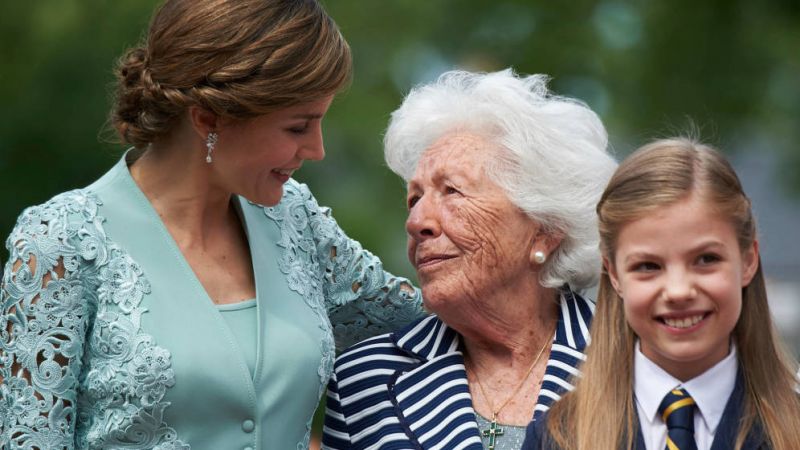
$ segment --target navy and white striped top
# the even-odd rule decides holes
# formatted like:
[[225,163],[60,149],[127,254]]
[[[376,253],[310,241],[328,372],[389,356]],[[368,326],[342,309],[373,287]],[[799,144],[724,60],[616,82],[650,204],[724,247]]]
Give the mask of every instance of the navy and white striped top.
[[[456,449],[483,450],[468,385],[459,335],[433,314],[398,331],[368,339],[348,349],[337,359],[329,386],[323,440],[323,449],[382,449]],[[538,419],[567,390],[573,389],[570,378],[578,373],[576,366],[584,359],[584,350],[589,339],[589,327],[595,305],[566,288],[561,295],[559,319],[542,385],[533,416]]]

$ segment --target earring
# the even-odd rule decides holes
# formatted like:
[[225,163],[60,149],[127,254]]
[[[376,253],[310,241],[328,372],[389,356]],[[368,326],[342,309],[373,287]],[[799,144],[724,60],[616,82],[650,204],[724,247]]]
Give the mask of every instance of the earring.
[[541,251],[536,251],[534,254],[534,261],[538,264],[543,264],[546,260],[546,255]]
[[212,161],[212,152],[217,142],[218,138],[218,134],[215,132],[210,132],[207,137],[206,144],[207,149],[206,162],[210,164]]

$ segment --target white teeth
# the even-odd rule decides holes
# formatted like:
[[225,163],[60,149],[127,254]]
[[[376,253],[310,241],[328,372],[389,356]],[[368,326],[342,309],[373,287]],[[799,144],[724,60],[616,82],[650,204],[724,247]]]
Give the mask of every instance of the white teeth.
[[293,172],[293,170],[289,169],[276,169],[273,171],[282,175],[286,175],[291,176]]
[[695,325],[703,319],[704,315],[700,314],[701,315],[697,315],[680,319],[669,319],[667,318],[663,319],[666,324],[671,327],[676,328],[687,328]]

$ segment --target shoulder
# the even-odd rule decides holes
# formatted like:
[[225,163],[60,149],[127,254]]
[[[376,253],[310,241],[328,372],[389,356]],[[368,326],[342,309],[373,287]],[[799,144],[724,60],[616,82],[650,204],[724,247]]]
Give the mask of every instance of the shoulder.
[[[336,359],[333,370],[332,384],[328,387],[336,393],[342,405],[342,413],[346,415],[352,415],[358,412],[352,408],[368,404],[372,405],[382,403],[390,390],[398,374],[417,364],[418,360],[404,353],[396,345],[392,337],[392,333],[387,333],[363,341],[349,348]],[[356,399],[362,399],[356,403],[351,402]]]
[[289,179],[283,186],[283,195],[278,205],[286,205],[306,202],[310,200],[316,205],[316,201],[308,186],[304,183],[301,183],[293,179]]
[[94,220],[98,215],[102,202],[102,193],[106,193],[115,186],[120,184],[120,180],[127,174],[127,166],[124,155],[120,160],[99,178],[87,187],[67,191],[56,195],[44,203],[26,208],[18,218],[17,225],[23,227],[30,224],[37,224],[41,222],[61,224],[66,223],[74,224]]
[[[41,289],[73,289],[75,294],[85,295],[94,300],[94,288],[103,281],[104,276],[113,277],[112,271],[125,269],[138,270],[137,266],[122,255],[108,238],[104,228],[104,217],[100,215],[102,202],[91,190],[81,189],[62,193],[42,204],[26,208],[19,217],[16,225],[6,241],[9,257],[6,267],[6,293],[15,297],[23,295],[36,295]],[[120,277],[125,280],[124,288],[137,287],[142,283],[132,283],[130,278]],[[66,300],[62,294],[50,296],[53,301]],[[111,269],[105,269],[113,262]]]
[[547,428],[548,413],[535,420],[530,422],[527,427],[526,432],[526,437],[520,450],[559,450],[560,448],[553,440]]
[[397,367],[398,363],[403,364],[416,364],[423,360],[425,356],[413,352],[420,344],[431,340],[434,330],[448,328],[434,315],[429,315],[416,320],[408,325],[395,331],[376,336],[362,341],[346,349],[337,359],[334,370],[338,372],[343,369],[367,365],[372,368],[389,367]]
[[[88,190],[78,189],[59,194],[42,204],[26,208],[20,215],[7,243],[11,247],[21,240],[35,239],[40,240],[48,238],[63,242],[72,239],[82,239],[94,236],[102,230],[102,219],[99,215],[99,209],[102,204],[98,197]],[[47,250],[50,246],[43,246],[40,250]]]
[[313,231],[321,223],[330,223],[335,225],[329,208],[320,206],[308,186],[293,179],[289,179],[284,185],[282,198],[279,203],[273,206],[266,206],[251,202],[247,202],[253,206],[264,210],[267,217],[274,221],[281,223],[286,222],[297,228],[304,228],[310,225]]
[[306,184],[298,182],[293,179],[289,179],[283,186],[283,193],[280,201],[276,204],[272,206],[267,206],[245,199],[245,203],[257,208],[264,209],[268,216],[277,212],[292,212],[296,213],[297,208],[301,208],[310,211],[315,211],[320,208],[315,198]]
[[279,208],[291,210],[300,207],[306,210],[310,213],[313,213],[320,209],[316,199],[308,186],[293,179],[289,179],[284,185],[283,195],[280,202],[274,208]]
[[[291,179],[284,184],[284,192],[280,202],[272,207],[257,206],[263,209],[268,219],[276,223],[281,228],[284,235],[295,236],[295,240],[308,240],[308,246],[315,246],[320,255],[330,255],[332,246],[337,248],[336,255],[342,254],[347,256],[361,252],[361,248],[355,241],[351,241],[341,229],[333,216],[330,208],[319,205],[316,199],[307,185]],[[353,247],[351,251],[345,251],[345,248]]]
[[[362,366],[380,367],[385,365],[401,356],[404,356],[403,351],[397,345],[392,332],[376,336],[362,341],[348,348],[338,356],[333,370],[338,373],[349,371],[348,368],[356,368],[355,371],[358,372]],[[403,358],[403,360],[412,361],[412,358]]]
[[89,189],[76,189],[58,194],[42,204],[32,206],[25,209],[21,214],[18,222],[24,223],[39,218],[45,221],[56,219],[60,217],[67,217],[71,219],[77,219],[81,220],[94,217],[97,214],[98,208],[102,203]]
[[366,339],[348,348],[337,358],[334,367],[334,371],[338,372],[347,368],[364,364],[372,366],[379,365],[381,361],[385,361],[401,354],[400,348],[395,343],[391,333],[384,334]]

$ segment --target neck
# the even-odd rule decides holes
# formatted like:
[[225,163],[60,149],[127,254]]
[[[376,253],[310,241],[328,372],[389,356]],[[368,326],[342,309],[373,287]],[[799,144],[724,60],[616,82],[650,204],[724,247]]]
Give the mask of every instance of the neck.
[[211,171],[197,146],[203,146],[202,142],[189,142],[170,140],[151,145],[130,167],[131,176],[148,199],[180,246],[204,246],[211,240],[218,230],[229,227],[232,221],[238,221],[231,205],[231,193],[214,187],[211,178]]
[[[530,289],[523,295],[504,302],[499,298],[482,300],[483,310],[480,314],[471,314],[472,318],[470,325],[453,326],[461,334],[467,354],[476,366],[499,366],[526,371],[544,344],[551,342],[558,316],[558,290],[542,287],[537,284],[532,296]],[[487,309],[486,305],[497,305]],[[474,321],[475,316],[481,321]]]
[[530,419],[531,411],[537,400],[541,382],[544,375],[558,315],[558,308],[555,289],[541,289],[534,298],[517,299],[517,303],[526,306],[527,316],[520,311],[517,316],[508,315],[503,322],[481,321],[485,324],[474,328],[485,332],[471,332],[462,335],[465,352],[465,363],[474,409],[488,419],[504,424],[524,426]]

